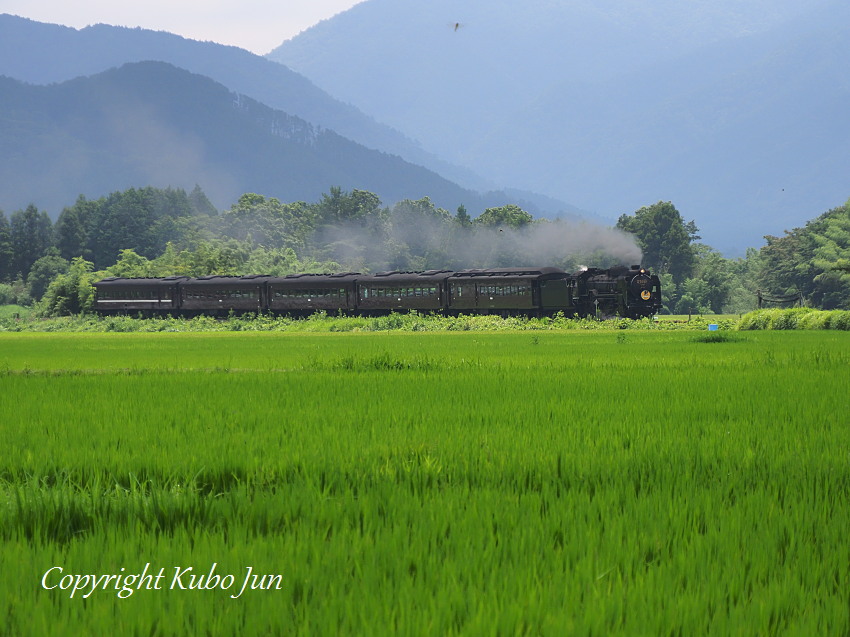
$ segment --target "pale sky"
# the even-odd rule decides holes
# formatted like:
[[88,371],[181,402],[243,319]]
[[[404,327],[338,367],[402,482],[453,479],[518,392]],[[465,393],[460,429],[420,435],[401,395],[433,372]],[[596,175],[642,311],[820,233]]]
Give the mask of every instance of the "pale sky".
[[363,0],[23,0],[0,0],[0,13],[7,13],[39,21],[79,28],[98,23],[166,31],[189,38],[236,46],[264,55],[294,35],[320,21],[347,9]]

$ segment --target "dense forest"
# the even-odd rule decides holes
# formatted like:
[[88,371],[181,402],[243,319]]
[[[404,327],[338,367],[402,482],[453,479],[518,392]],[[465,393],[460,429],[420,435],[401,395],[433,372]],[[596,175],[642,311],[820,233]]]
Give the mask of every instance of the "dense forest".
[[763,299],[803,298],[808,305],[825,309],[850,309],[850,201],[779,237],[768,236],[765,247],[749,250],[745,258],[729,259],[701,242],[695,222],[686,222],[671,202],[659,202],[619,218],[615,229],[535,218],[515,204],[486,209],[474,217],[461,205],[454,213],[435,206],[428,197],[384,206],[373,192],[332,188],[316,203],[284,202],[258,194],[246,193],[228,209],[219,213],[198,186],[192,191],[148,187],[117,192],[93,201],[80,196],[74,204],[63,209],[56,222],[33,204],[8,216],[0,210],[0,304],[34,305],[42,315],[75,313],[91,306],[91,281],[104,276],[149,276],[312,272],[447,269],[550,264],[574,272],[585,265],[601,267],[638,260],[661,275],[666,313],[737,313],[754,309],[759,291]]

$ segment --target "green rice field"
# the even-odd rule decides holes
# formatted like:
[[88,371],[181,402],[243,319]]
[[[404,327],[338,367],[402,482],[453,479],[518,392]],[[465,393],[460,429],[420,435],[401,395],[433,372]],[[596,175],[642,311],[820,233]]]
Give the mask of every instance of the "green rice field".
[[733,332],[574,330],[533,332],[353,333],[0,333],[0,615],[0,634],[17,635],[697,635],[850,634],[850,334],[839,331]]

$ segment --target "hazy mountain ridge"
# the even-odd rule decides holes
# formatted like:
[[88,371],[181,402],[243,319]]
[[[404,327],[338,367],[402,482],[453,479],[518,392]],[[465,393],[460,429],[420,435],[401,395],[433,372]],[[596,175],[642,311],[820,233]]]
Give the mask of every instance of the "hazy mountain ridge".
[[257,192],[287,200],[315,201],[333,185],[371,190],[389,202],[428,195],[440,205],[456,206],[463,202],[472,209],[485,203],[477,193],[466,190],[430,171],[387,154],[371,150],[327,130],[233,92],[210,79],[160,62],[143,62],[49,86],[35,86],[0,77],[0,205],[11,210],[34,202],[54,213],[73,202],[80,193],[92,198],[132,186],[149,185],[192,188],[197,182],[220,208],[231,205],[243,192]]
[[232,90],[321,127],[332,130],[367,147],[398,155],[411,162],[422,165],[481,190],[494,187],[471,171],[450,164],[423,150],[417,143],[348,104],[338,101],[317,87],[305,77],[280,64],[236,47],[192,40],[164,32],[99,24],[80,29],[42,23],[6,14],[0,14],[0,74],[33,84],[49,84],[98,73],[130,62],[162,61],[211,78]]
[[695,218],[707,241],[724,249],[759,244],[762,233],[777,234],[843,202],[849,195],[841,152],[850,141],[846,118],[833,107],[846,99],[841,73],[850,63],[850,52],[839,33],[850,18],[848,7],[832,0],[819,0],[802,5],[789,0],[750,2],[739,0],[641,3],[581,0],[565,3],[532,0],[520,9],[505,0],[471,0],[461,5],[444,0],[424,4],[370,0],[291,39],[268,56],[302,72],[328,91],[421,141],[426,148],[497,181],[545,193],[613,217],[658,200],[673,200],[687,218]]

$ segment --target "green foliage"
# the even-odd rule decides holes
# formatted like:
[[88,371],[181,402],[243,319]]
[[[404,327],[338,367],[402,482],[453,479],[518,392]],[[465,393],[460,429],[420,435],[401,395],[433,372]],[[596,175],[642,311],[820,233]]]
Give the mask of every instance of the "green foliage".
[[91,201],[80,195],[73,206],[64,208],[60,214],[54,229],[55,243],[62,257],[68,260],[78,256],[90,258],[93,247],[91,240],[92,229],[98,221],[99,209],[102,204],[103,200]]
[[515,204],[508,204],[500,207],[488,208],[474,220],[475,224],[486,227],[497,228],[503,226],[518,229],[528,225],[533,222],[533,216]]
[[389,215],[389,229],[387,263],[387,269],[410,270],[421,270],[435,268],[445,268],[449,258],[448,253],[455,229],[451,216],[446,210],[436,207],[428,196],[418,200],[403,200],[393,206]]
[[678,285],[693,274],[696,258],[690,242],[699,238],[696,234],[697,229],[692,220],[686,224],[672,202],[660,202],[640,209],[631,216],[624,214],[617,220],[617,227],[635,236],[643,252],[643,263],[658,273],[671,273],[674,282]]
[[[113,276],[230,275],[261,273],[279,275],[300,272],[403,270],[521,265],[528,255],[518,247],[529,230],[545,228],[546,220],[535,220],[515,204],[487,209],[473,221],[463,205],[454,217],[425,197],[383,208],[376,194],[360,190],[346,192],[335,186],[317,204],[288,203],[249,192],[220,216],[197,186],[191,194],[175,189],[135,188],[92,202],[81,196],[74,205],[63,210],[53,232],[55,246],[62,260],[82,256]],[[726,259],[707,245],[692,242],[698,238],[694,222],[685,223],[671,202],[660,202],[619,218],[618,227],[635,235],[644,251],[644,263],[660,274],[665,312],[672,314],[742,313],[754,309],[757,289],[774,296],[802,290],[810,304],[823,307],[850,307],[850,214],[845,204],[781,238],[767,237],[768,245],[758,251],[750,248],[745,259]],[[4,217],[0,212],[0,280],[11,281],[22,264],[30,263],[20,278],[36,285],[33,290],[12,290],[16,301],[26,303],[30,292],[37,299],[43,292],[49,279],[63,271],[59,259],[46,259],[31,276],[30,270],[52,247],[44,242],[51,232],[46,215],[32,206],[13,215],[15,230],[4,231]],[[571,271],[589,263],[601,266],[616,265],[602,249],[584,254],[570,253],[551,263]]]
[[248,260],[252,248],[249,244],[233,240],[214,240],[199,243],[194,249],[177,250],[174,244],[168,243],[165,252],[154,260],[154,276],[184,275],[191,276],[220,275],[236,275],[244,273],[244,265]]
[[693,338],[693,342],[706,343],[719,343],[736,342],[741,339],[728,331],[710,331],[708,332],[703,332]]
[[738,324],[738,330],[850,330],[850,311],[835,310],[825,311],[808,308],[775,309],[758,310],[745,314]]
[[766,237],[768,245],[761,249],[760,255],[762,263],[759,280],[762,290],[768,294],[780,296],[801,291],[812,305],[826,309],[850,309],[850,272],[847,267],[850,262],[850,203],[832,210],[809,222],[802,228],[787,231],[783,237]]
[[312,208],[303,202],[283,204],[276,198],[266,198],[261,195],[250,193],[242,195],[237,203],[219,217],[218,226],[222,235],[241,241],[248,241],[272,249],[303,249],[315,226],[315,214]]
[[148,187],[112,193],[96,205],[86,209],[90,217],[87,249],[96,267],[101,268],[109,267],[122,249],[130,249],[150,260],[163,252],[170,241],[179,244],[201,241],[209,234],[205,227],[210,222],[209,209],[197,210],[198,196],[191,200],[183,189],[159,189]]
[[[10,323],[18,322],[23,319],[28,320],[31,316],[32,308],[26,307],[12,303],[8,304],[0,304],[0,320],[5,319]],[[8,284],[0,284],[0,300],[11,298],[6,296],[10,287]],[[0,331],[3,331],[1,326]]]
[[[304,319],[295,319],[285,316],[245,314],[219,319],[207,316],[190,318],[176,317],[144,318],[129,316],[61,316],[62,312],[53,312],[53,319],[10,323],[0,322],[0,331],[99,332],[216,332],[241,331],[329,332],[363,332],[386,331],[417,332],[459,332],[474,331],[491,332],[524,331],[682,331],[706,330],[709,321],[706,317],[694,316],[691,321],[614,319],[606,320],[566,317],[560,313],[553,317],[502,317],[495,315],[465,315],[451,316],[424,314],[414,312],[373,317],[349,316],[332,316],[320,311]],[[718,323],[723,330],[735,328],[735,320],[711,318],[711,322]],[[43,302],[40,306],[43,316],[52,315]],[[92,279],[97,280],[103,272],[92,274]]]
[[210,201],[199,185],[196,185],[192,191],[188,196],[190,206],[195,216],[203,216],[214,217],[218,215],[218,211]]
[[839,308],[850,309],[850,201],[842,207],[835,210],[823,217],[824,224],[811,234],[814,245],[812,264],[821,272],[814,277],[815,288],[812,301],[824,309]]
[[13,289],[11,284],[0,283],[0,306],[6,305],[13,304],[15,300],[13,293]]
[[323,194],[321,200],[316,206],[319,223],[326,225],[333,225],[350,222],[358,222],[366,224],[370,218],[378,217],[382,215],[380,199],[374,193],[356,189],[349,193],[345,192],[339,187],[333,185],[328,194]]
[[[673,287],[668,293],[662,284],[663,295],[670,299],[677,299],[674,313],[687,314],[691,312],[720,314],[727,310],[732,288],[743,284],[737,276],[735,265],[730,261],[722,257],[720,253],[705,244],[698,243],[691,245],[694,256],[693,276],[686,279],[677,287]],[[747,309],[753,309],[752,301]],[[749,298],[754,298],[754,292]]]
[[469,228],[473,222],[465,206],[462,203],[457,209],[455,219],[456,223],[462,228]]
[[124,249],[119,252],[119,257],[115,264],[107,268],[108,275],[127,278],[140,278],[153,277],[158,275],[157,269],[153,263],[148,259],[139,255],[134,251],[130,249]]
[[59,251],[55,248],[51,248],[46,255],[38,259],[33,265],[29,272],[27,279],[27,284],[31,298],[35,301],[39,301],[42,297],[51,281],[59,275],[67,273],[69,269],[69,262],[65,259],[59,256]]
[[52,245],[52,223],[46,212],[40,211],[34,205],[30,205],[24,210],[19,210],[12,214],[10,222],[10,238],[13,255],[12,266],[13,272],[23,276],[27,275],[32,266]]
[[276,276],[284,276],[290,274],[309,272],[337,272],[341,270],[340,264],[330,261],[318,261],[308,257],[300,258],[292,248],[274,249],[267,249],[257,248],[250,253],[244,264],[240,268],[240,274],[266,274]]
[[4,213],[0,209],[0,282],[12,280],[15,274],[14,269],[14,253],[11,236],[10,225]]
[[75,257],[71,262],[68,272],[57,277],[50,283],[41,301],[37,306],[37,311],[40,316],[56,316],[80,314],[92,311],[95,295],[93,283],[96,279],[93,272],[93,264],[80,257]]

